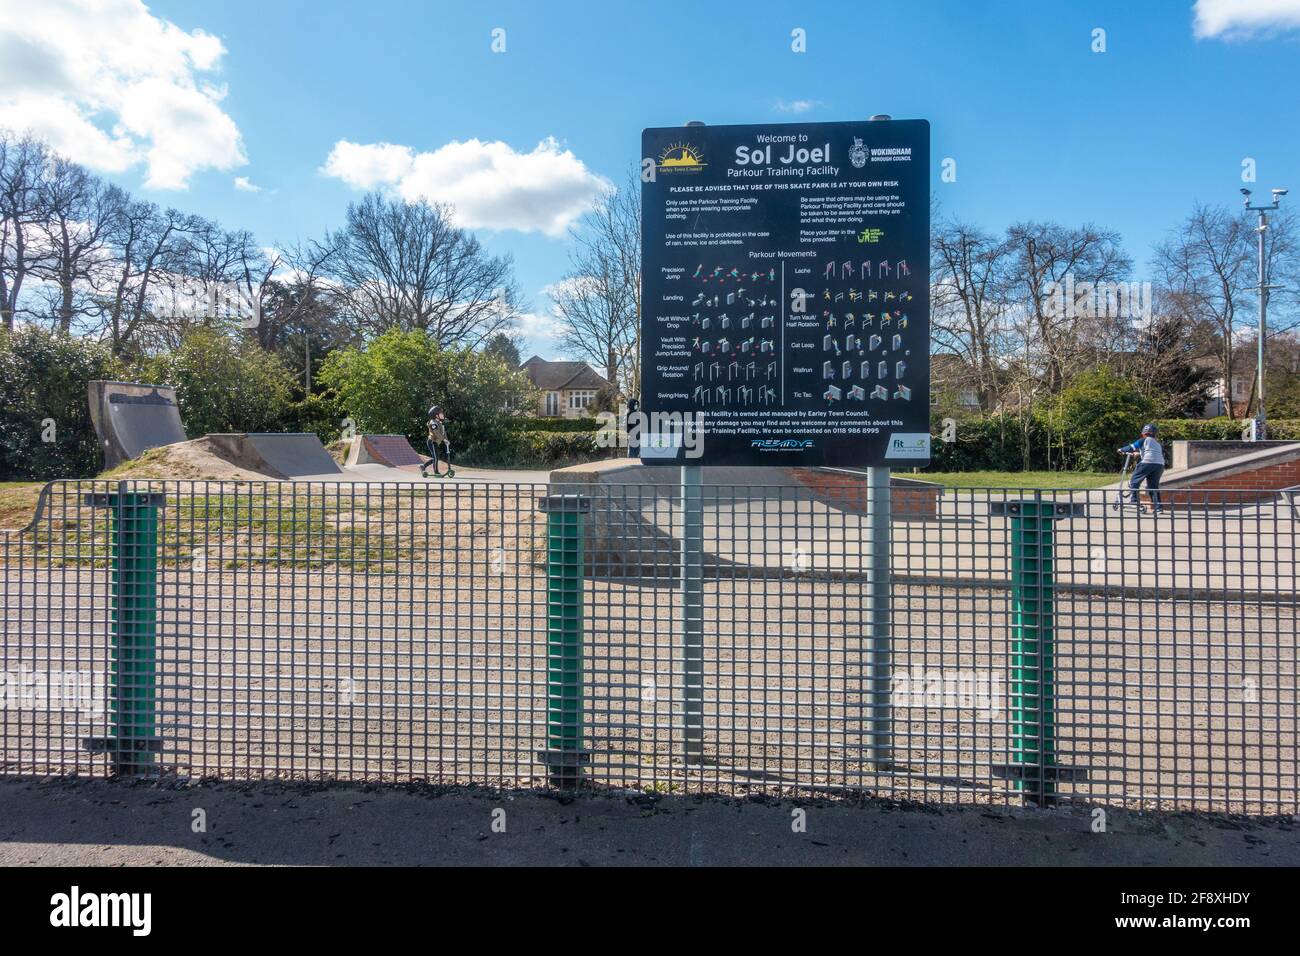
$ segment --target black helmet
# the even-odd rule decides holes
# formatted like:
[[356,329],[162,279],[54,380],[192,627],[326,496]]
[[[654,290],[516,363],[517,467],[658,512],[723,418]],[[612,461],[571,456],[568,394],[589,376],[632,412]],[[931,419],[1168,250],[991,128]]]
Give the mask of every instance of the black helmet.
[[441,406],[433,405],[428,410],[428,418],[432,419],[437,417],[442,411]]

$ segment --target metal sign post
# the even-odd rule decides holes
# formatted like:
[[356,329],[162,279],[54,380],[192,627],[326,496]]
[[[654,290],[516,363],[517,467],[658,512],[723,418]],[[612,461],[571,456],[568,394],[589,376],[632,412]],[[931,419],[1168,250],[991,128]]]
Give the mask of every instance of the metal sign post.
[[870,709],[868,758],[877,770],[888,770],[892,765],[892,696],[891,669],[892,646],[891,535],[890,469],[886,467],[870,467],[868,471],[868,561],[867,571]]
[[682,517],[680,589],[680,644],[682,662],[684,749],[687,764],[701,762],[703,754],[703,512],[701,467],[694,464],[684,464],[681,469],[681,497]]

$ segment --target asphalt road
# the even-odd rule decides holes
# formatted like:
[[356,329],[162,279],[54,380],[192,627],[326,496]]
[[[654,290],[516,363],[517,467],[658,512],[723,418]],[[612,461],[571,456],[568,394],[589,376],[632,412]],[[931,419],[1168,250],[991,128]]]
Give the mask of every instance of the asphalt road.
[[[626,794],[568,796],[525,792],[509,794],[410,787],[243,784],[195,785],[167,788],[151,784],[66,779],[38,782],[0,779],[0,865],[633,865],[713,866],[718,865],[1278,866],[1300,864],[1300,828],[1293,819],[1263,821],[1207,815],[1147,814],[1107,808],[1104,832],[1097,832],[1094,811],[1085,807],[1051,810],[928,806],[883,802],[735,800]],[[795,833],[800,811],[805,828]],[[201,817],[207,830],[194,832]]]

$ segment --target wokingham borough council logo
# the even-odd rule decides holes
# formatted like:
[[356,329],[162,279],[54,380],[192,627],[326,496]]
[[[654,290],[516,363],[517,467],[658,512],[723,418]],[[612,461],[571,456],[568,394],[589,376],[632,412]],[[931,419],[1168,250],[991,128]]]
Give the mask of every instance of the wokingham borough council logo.
[[854,168],[864,168],[868,157],[867,151],[860,137],[855,137],[853,145],[849,151],[849,158]]

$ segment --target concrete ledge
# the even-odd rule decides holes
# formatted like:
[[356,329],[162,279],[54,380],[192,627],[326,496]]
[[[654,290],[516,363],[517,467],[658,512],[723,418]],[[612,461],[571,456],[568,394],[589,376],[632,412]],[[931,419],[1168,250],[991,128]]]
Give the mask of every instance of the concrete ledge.
[[1241,456],[1269,448],[1281,447],[1294,443],[1285,441],[1252,442],[1241,440],[1177,440],[1172,442],[1171,470],[1180,471]]
[[[792,477],[803,484],[825,501],[862,513],[866,513],[869,493],[866,470],[825,467],[808,469],[788,469]],[[916,518],[931,519],[937,516],[939,499],[943,490],[939,484],[891,474],[890,483],[891,513],[894,518]]]

